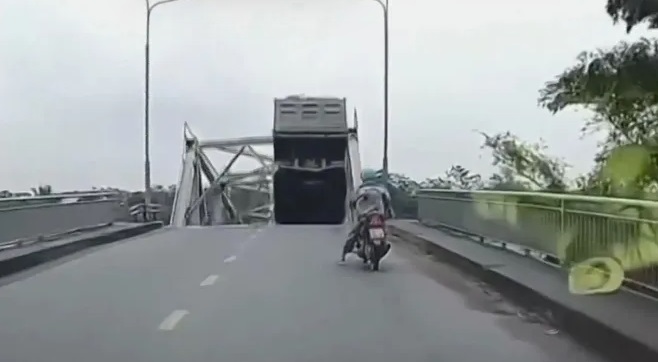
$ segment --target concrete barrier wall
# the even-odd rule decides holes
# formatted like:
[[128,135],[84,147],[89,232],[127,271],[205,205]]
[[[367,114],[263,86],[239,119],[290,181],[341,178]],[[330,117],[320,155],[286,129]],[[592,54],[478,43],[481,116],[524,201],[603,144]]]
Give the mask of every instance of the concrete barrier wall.
[[63,232],[77,228],[111,222],[120,218],[125,211],[120,205],[120,200],[111,199],[72,203],[59,203],[0,209],[0,243],[23,238],[28,238]]

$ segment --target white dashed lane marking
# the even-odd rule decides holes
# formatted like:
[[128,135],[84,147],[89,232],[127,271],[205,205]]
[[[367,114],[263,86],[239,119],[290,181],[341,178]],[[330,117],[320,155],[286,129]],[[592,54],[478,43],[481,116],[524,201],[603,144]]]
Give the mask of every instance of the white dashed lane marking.
[[159,326],[159,329],[165,331],[170,331],[174,329],[178,324],[189,312],[186,310],[175,310],[168,316],[163,320]]
[[203,280],[200,284],[200,286],[204,287],[205,286],[210,286],[214,284],[219,279],[219,275],[209,275],[208,277]]

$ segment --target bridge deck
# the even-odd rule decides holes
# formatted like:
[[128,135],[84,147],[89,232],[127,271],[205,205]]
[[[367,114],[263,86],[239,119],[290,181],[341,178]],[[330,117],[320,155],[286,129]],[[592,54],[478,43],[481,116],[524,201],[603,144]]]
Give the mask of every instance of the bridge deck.
[[[342,266],[336,264],[344,231],[342,227],[265,226],[261,229],[241,227],[170,229],[116,244],[82,256],[2,287],[0,297],[0,352],[3,361],[132,362],[192,362],[199,361],[274,362],[375,361],[380,362],[435,361],[600,361],[561,335],[547,335],[543,326],[523,323],[514,315],[502,315],[475,308],[466,282],[447,268],[432,277],[413,265],[423,259],[398,246],[383,263],[380,273],[365,272],[357,260]],[[200,286],[203,280],[218,275],[213,285]]]

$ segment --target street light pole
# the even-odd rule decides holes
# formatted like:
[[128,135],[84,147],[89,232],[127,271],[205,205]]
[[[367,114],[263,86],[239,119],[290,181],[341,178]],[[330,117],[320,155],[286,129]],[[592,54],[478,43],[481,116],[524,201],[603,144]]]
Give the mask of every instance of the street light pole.
[[382,166],[385,179],[388,180],[389,173],[388,162],[388,150],[389,128],[389,106],[388,102],[389,94],[389,0],[374,0],[380,5],[383,11],[384,23],[384,141],[383,164]]
[[146,10],[146,19],[145,50],[145,80],[144,95],[145,99],[144,118],[144,208],[144,214],[145,220],[148,213],[147,209],[151,202],[151,178],[150,155],[150,116],[149,112],[150,108],[150,23],[152,11],[159,5],[176,1],[178,0],[163,0],[157,1],[151,4],[149,0],[145,0]]

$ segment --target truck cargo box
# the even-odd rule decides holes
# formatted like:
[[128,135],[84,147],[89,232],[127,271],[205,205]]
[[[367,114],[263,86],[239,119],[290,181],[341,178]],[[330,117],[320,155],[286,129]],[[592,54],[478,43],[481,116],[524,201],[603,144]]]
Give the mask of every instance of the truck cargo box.
[[344,98],[318,97],[309,97],[291,96],[281,99],[275,99],[274,126],[274,133],[295,134],[324,134],[347,133],[348,129],[346,110],[346,101]]

